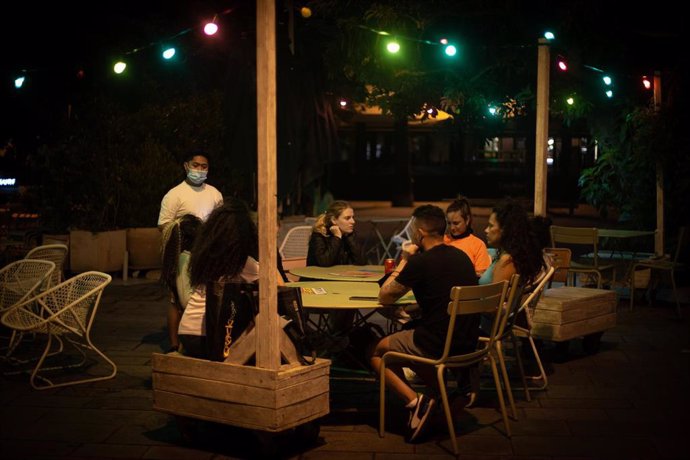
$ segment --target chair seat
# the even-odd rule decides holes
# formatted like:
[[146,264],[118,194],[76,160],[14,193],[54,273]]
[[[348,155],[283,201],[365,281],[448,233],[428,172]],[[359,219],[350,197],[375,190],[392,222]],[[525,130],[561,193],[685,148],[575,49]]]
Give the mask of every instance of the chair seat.
[[616,265],[612,264],[608,264],[604,265],[601,264],[597,266],[574,261],[571,261],[570,265],[569,270],[573,271],[586,270],[598,271],[605,270],[614,269]]
[[675,262],[671,260],[665,259],[649,259],[645,260],[642,260],[635,263],[636,266],[649,268],[670,270],[678,268],[684,266],[684,264]]

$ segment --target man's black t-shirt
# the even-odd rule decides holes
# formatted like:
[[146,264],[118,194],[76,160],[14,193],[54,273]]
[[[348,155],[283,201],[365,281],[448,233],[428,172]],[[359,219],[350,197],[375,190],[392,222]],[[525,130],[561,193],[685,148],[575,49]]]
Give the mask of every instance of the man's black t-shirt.
[[[452,246],[442,244],[423,252],[411,256],[406,265],[396,279],[397,282],[412,289],[421,310],[421,317],[415,324],[413,337],[416,345],[429,354],[439,356],[442,352],[449,321],[447,310],[450,299],[450,291],[453,286],[464,286],[477,285],[477,279],[473,265],[469,257],[462,251]],[[471,351],[476,348],[479,331],[479,314],[457,316],[451,353],[455,354]]]

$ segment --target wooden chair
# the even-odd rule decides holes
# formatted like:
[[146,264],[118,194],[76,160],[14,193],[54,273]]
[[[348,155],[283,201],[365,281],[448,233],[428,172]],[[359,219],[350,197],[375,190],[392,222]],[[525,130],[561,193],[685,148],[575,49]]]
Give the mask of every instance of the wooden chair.
[[543,252],[550,260],[550,264],[555,270],[548,284],[548,288],[551,288],[554,281],[568,285],[568,273],[572,256],[571,250],[567,248],[544,248]]
[[30,250],[24,258],[26,259],[45,260],[51,261],[56,265],[51,277],[51,286],[54,286],[63,281],[65,261],[68,253],[68,247],[63,244],[49,244],[36,247]]
[[677,316],[681,317],[680,303],[679,303],[675,279],[675,270],[685,267],[683,263],[679,262],[680,257],[683,253],[687,244],[686,227],[681,227],[679,230],[678,239],[674,255],[672,259],[666,256],[663,258],[654,258],[638,261],[633,264],[630,277],[630,310],[632,310],[634,303],[635,277],[635,273],[637,269],[651,269],[652,271],[664,271],[669,272],[671,280],[676,308]]
[[[105,273],[90,271],[78,275],[31,298],[27,299],[2,315],[0,322],[13,330],[25,333],[30,332],[47,335],[45,349],[31,372],[30,383],[36,389],[45,389],[109,379],[116,375],[117,366],[91,342],[90,332],[95,318],[102,293],[111,280],[111,276]],[[61,369],[68,369],[83,366],[87,361],[85,351],[91,351],[102,358],[111,370],[109,374],[102,376],[92,376],[74,379],[74,374],[70,373],[71,379],[56,384],[45,376],[45,372]],[[46,357],[61,354],[64,350],[63,339],[70,343],[83,357],[78,363],[52,367],[44,367]],[[58,351],[50,351],[53,340],[58,341]]]
[[576,274],[581,273],[596,276],[596,287],[600,289],[602,286],[602,272],[609,270],[612,271],[611,282],[615,281],[615,265],[609,264],[605,265],[600,262],[598,251],[598,229],[585,227],[565,227],[552,225],[550,228],[552,247],[556,248],[563,244],[582,246],[587,247],[592,256],[592,263],[579,262],[571,260],[569,269],[569,273],[572,275],[573,285],[576,285]]
[[[501,321],[506,317],[502,313],[502,308],[508,297],[508,281],[503,281],[487,285],[460,287],[453,287],[450,294],[451,301],[448,306],[448,312],[450,319],[443,351],[439,359],[427,358],[398,352],[390,351],[383,355],[379,376],[380,380],[380,403],[379,434],[382,438],[385,434],[385,393],[386,389],[385,378],[386,366],[392,363],[399,362],[433,366],[436,370],[442,402],[454,453],[458,455],[458,449],[453,420],[445,384],[446,369],[469,367],[488,360],[491,366],[494,382],[496,386],[506,434],[510,437],[511,433],[497,365],[498,358],[495,349],[495,343],[501,332]],[[485,314],[491,316],[492,320],[491,332],[487,341],[479,343],[478,350],[459,355],[450,355],[450,349],[457,316],[470,314]]]

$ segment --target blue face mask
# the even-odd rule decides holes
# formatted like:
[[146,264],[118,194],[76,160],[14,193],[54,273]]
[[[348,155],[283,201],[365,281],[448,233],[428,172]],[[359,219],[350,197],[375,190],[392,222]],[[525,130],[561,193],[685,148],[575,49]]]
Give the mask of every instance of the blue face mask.
[[201,185],[205,181],[207,177],[207,171],[202,171],[190,169],[187,173],[187,178],[192,184],[197,185]]

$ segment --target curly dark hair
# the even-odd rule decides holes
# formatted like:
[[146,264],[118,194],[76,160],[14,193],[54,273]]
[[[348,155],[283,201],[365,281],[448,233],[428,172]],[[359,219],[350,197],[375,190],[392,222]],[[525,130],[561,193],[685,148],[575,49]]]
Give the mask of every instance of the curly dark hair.
[[520,275],[523,283],[530,284],[538,275],[544,266],[542,252],[526,211],[517,203],[511,200],[507,200],[492,209],[501,230],[501,247],[497,250],[510,254],[517,271]]
[[248,206],[241,200],[234,198],[229,198],[222,206],[215,209],[203,225],[191,251],[190,266],[190,285],[195,286],[200,286],[212,281],[217,281],[223,277],[232,278],[240,274],[249,256],[256,254],[258,245],[257,229],[250,215]]
[[165,228],[163,232],[162,262],[161,277],[172,293],[176,301],[180,303],[178,296],[176,285],[176,280],[178,273],[179,256],[182,251],[191,250],[195,237],[202,224],[201,220],[197,217],[191,214],[187,214],[169,223]]

